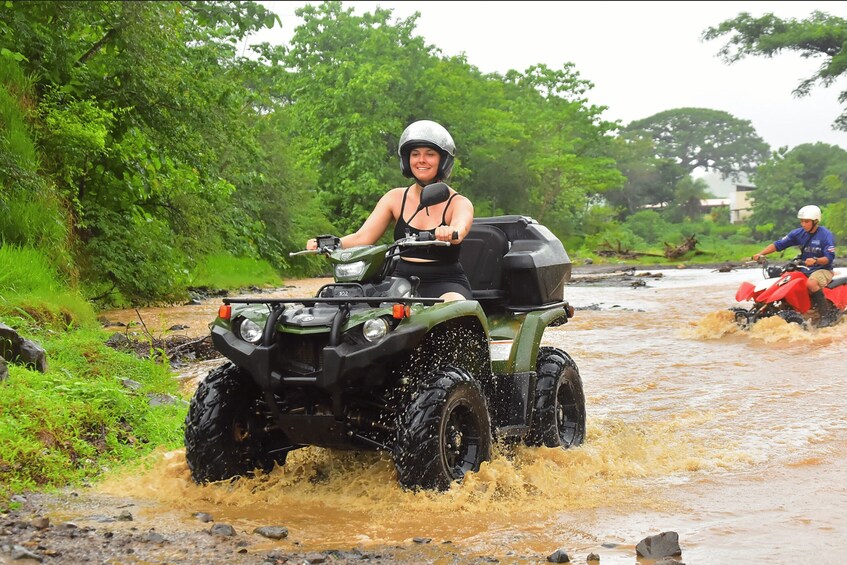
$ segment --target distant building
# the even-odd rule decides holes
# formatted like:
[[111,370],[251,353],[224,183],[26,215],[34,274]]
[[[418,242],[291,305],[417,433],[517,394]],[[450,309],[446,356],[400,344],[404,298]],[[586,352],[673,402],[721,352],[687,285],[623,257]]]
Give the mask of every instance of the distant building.
[[701,199],[700,204],[702,212],[707,214],[712,212],[716,209],[722,207],[728,207],[730,204],[730,198],[710,198],[708,199]]
[[752,213],[752,203],[750,197],[751,193],[756,187],[750,184],[736,184],[734,189],[729,196],[729,201],[730,223],[740,223],[747,219]]

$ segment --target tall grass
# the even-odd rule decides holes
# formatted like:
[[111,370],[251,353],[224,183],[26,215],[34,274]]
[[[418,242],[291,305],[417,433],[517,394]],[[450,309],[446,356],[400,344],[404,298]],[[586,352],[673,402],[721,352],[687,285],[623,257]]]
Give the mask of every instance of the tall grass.
[[75,326],[89,326],[95,323],[95,314],[92,306],[77,292],[60,281],[58,272],[42,252],[33,248],[13,245],[0,245],[0,319],[15,318],[20,325],[36,327],[44,326],[55,329],[64,329]]
[[218,289],[236,289],[251,286],[275,286],[280,284],[282,278],[267,261],[244,257],[236,257],[226,254],[215,254],[203,257],[190,277],[190,285],[196,287],[204,287]]
[[28,168],[34,168],[37,163],[37,154],[35,145],[30,138],[26,121],[26,110],[25,106],[30,97],[33,81],[24,75],[17,63],[7,58],[0,58],[0,133],[6,140],[4,149],[14,156],[21,167]]

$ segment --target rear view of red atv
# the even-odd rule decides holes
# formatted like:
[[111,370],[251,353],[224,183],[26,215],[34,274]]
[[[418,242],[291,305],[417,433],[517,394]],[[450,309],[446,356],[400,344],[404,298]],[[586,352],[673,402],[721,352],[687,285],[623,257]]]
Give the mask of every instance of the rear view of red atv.
[[[730,308],[735,314],[735,320],[741,327],[748,328],[761,318],[777,316],[790,323],[796,323],[806,328],[810,325],[816,325],[821,315],[813,309],[806,286],[807,277],[799,268],[800,260],[799,256],[782,266],[768,266],[767,262],[763,263],[762,272],[765,279],[758,283],[746,281],[741,284],[735,296],[737,302],[753,301],[753,306],[748,309],[737,307]],[[825,297],[837,312],[840,319],[847,310],[847,275],[837,272],[836,276],[823,290]]]

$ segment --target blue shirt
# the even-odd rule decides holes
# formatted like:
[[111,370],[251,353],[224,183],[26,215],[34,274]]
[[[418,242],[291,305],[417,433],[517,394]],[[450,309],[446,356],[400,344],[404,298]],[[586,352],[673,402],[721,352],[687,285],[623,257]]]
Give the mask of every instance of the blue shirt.
[[835,242],[833,234],[826,228],[819,225],[814,233],[808,233],[801,227],[793,230],[781,239],[773,242],[777,250],[781,251],[792,246],[799,246],[801,250],[801,259],[827,257],[829,261],[827,265],[818,265],[811,267],[801,267],[807,275],[819,269],[833,270],[835,255]]

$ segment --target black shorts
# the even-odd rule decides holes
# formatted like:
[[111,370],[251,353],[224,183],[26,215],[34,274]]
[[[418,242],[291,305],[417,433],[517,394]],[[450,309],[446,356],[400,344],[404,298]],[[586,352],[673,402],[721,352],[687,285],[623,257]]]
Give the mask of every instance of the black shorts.
[[438,298],[446,292],[457,292],[467,299],[472,299],[471,286],[460,263],[420,262],[405,261],[400,259],[394,270],[393,275],[405,278],[415,276],[421,279],[417,294],[424,298]]

